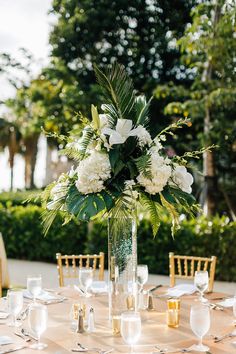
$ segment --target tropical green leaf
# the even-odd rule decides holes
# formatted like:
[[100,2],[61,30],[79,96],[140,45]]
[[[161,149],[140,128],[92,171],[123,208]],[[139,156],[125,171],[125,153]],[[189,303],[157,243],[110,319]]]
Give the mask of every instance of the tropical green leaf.
[[147,178],[152,179],[151,168],[151,155],[149,154],[144,154],[146,155],[142,155],[134,160],[138,170],[140,174],[142,174]]
[[142,193],[141,196],[141,202],[145,207],[150,216],[150,220],[152,227],[153,235],[155,236],[157,233],[159,229],[160,225],[160,220],[158,212],[159,212],[158,207],[158,203],[157,203],[151,199],[153,198],[145,193]]
[[103,190],[103,191],[100,192],[101,195],[103,199],[106,206],[107,211],[109,211],[114,205],[114,201],[111,195],[107,192]]
[[179,189],[174,188],[170,187],[169,189],[171,194],[175,196],[180,202],[181,204],[181,200],[187,201],[188,205],[192,205],[197,202],[196,201],[195,197],[191,194],[185,192]]
[[149,109],[152,98],[147,102],[146,99],[147,98],[143,95],[139,95],[141,96],[137,96],[135,100],[136,118],[136,124],[145,126],[148,124],[149,120],[149,115],[148,117],[149,111]]
[[118,118],[123,119],[129,119],[134,120],[133,110],[135,102],[135,98],[132,80],[130,79],[125,70],[124,66],[119,64],[116,61],[109,70],[108,69],[105,75],[95,64],[94,68],[97,80],[103,91],[105,97],[112,106],[116,113]]
[[80,151],[82,156],[84,156],[86,153],[88,146],[90,143],[94,134],[94,133],[91,127],[87,126],[83,131],[83,135],[80,141],[80,147],[81,145]]
[[99,115],[97,110],[97,106],[96,108],[92,103],[91,108],[92,120],[94,129],[97,130],[100,128],[100,122]]

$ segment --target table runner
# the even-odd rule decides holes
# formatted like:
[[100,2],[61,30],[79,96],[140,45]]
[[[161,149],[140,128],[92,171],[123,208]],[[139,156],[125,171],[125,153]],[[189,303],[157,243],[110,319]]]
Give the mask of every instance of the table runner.
[[[40,352],[59,354],[69,353],[71,348],[75,347],[77,342],[79,342],[88,347],[98,347],[104,349],[114,348],[114,353],[129,353],[129,347],[125,345],[121,337],[116,337],[112,335],[109,325],[108,316],[107,295],[100,295],[89,298],[82,298],[75,290],[68,288],[60,288],[60,294],[67,297],[66,301],[62,303],[48,305],[48,311],[49,315],[48,328],[42,336],[42,341],[48,344],[47,348]],[[139,342],[134,347],[134,353],[150,353],[155,350],[153,346],[157,345],[162,348],[174,349],[188,347],[197,342],[197,339],[192,332],[189,324],[190,306],[195,303],[196,295],[190,295],[181,297],[181,309],[180,324],[179,328],[169,328],[166,324],[166,299],[154,297],[154,305],[156,310],[149,312],[145,310],[141,311],[142,325],[142,332]],[[77,302],[86,303],[88,307],[93,306],[95,313],[95,321],[96,331],[93,333],[88,333],[78,334],[72,331],[70,313],[72,304]],[[230,332],[234,330],[232,308],[223,311],[211,310],[211,326],[209,334],[220,335]],[[236,348],[232,343],[236,338],[227,339],[219,343],[214,343],[213,339],[209,335],[204,339],[204,343],[209,346],[211,354],[230,354],[236,353]],[[5,349],[21,344],[25,344],[23,340],[13,335],[13,328],[2,324],[0,327],[0,334],[10,336],[14,338],[15,344],[1,347]],[[17,353],[36,354],[35,350],[26,348]],[[225,295],[213,293],[207,297],[211,299]],[[23,326],[27,326],[27,319]],[[160,293],[158,290],[155,294]]]

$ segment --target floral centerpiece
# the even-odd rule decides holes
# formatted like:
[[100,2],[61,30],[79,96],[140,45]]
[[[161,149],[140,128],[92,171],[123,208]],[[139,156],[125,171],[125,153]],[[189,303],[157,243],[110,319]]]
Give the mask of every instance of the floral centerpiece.
[[119,315],[122,310],[136,308],[136,273],[137,269],[136,226],[135,221],[138,208],[148,211],[154,235],[157,233],[160,223],[159,213],[164,209],[169,213],[172,220],[172,235],[179,226],[178,204],[188,213],[194,213],[197,208],[192,193],[193,176],[187,171],[188,157],[196,157],[204,151],[187,152],[182,156],[169,156],[164,146],[167,138],[173,134],[172,130],[177,129],[189,124],[189,119],[178,119],[156,135],[149,125],[149,110],[151,99],[147,102],[144,95],[136,95],[132,82],[121,65],[116,63],[105,73],[95,66],[95,75],[104,95],[104,103],[99,109],[95,106],[91,105],[91,114],[89,118],[81,116],[81,130],[66,136],[58,136],[66,144],[62,152],[75,161],[75,166],[67,173],[62,174],[57,181],[48,186],[42,195],[47,207],[44,217],[45,232],[50,226],[58,211],[64,213],[66,223],[74,217],[82,221],[88,221],[100,217],[109,217],[109,248],[108,252],[111,287],[110,296],[110,307],[114,316]]

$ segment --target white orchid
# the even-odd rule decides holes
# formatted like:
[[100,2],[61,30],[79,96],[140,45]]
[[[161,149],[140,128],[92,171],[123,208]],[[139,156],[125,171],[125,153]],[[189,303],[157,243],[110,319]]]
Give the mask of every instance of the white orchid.
[[110,136],[109,140],[109,144],[111,145],[118,144],[122,144],[131,136],[136,136],[138,135],[140,131],[140,127],[138,127],[134,129],[132,129],[132,120],[124,119],[118,119],[115,130],[110,128],[106,127],[102,129],[102,133]]

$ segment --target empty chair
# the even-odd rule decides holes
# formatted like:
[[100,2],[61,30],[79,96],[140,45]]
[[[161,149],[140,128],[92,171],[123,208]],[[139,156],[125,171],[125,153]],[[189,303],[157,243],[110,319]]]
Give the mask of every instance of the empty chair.
[[208,271],[209,275],[209,285],[208,290],[210,293],[213,289],[215,273],[216,261],[217,257],[213,256],[211,258],[201,257],[189,256],[175,255],[172,251],[169,255],[169,266],[170,282],[170,286],[173,287],[176,279],[193,279],[196,271],[204,270],[202,271]]
[[90,267],[94,269],[94,273],[97,269],[98,273],[98,279],[103,281],[104,277],[104,253],[100,252],[98,256],[97,254],[91,255],[61,255],[61,253],[56,253],[59,284],[60,287],[64,286],[64,278],[78,278],[79,274],[78,269],[84,267],[88,268]]

